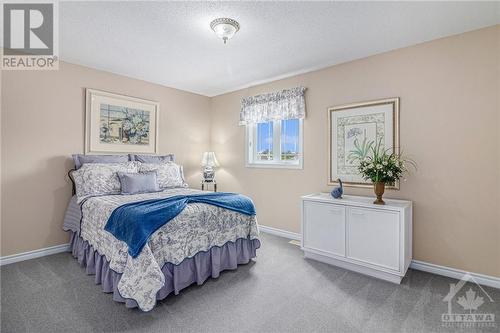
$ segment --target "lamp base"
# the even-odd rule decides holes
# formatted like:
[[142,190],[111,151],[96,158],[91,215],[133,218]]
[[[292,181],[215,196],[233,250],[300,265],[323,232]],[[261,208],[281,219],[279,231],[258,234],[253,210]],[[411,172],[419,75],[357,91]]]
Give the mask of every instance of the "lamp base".
[[209,167],[205,167],[203,171],[203,180],[206,182],[211,182],[215,181],[215,172],[214,168]]

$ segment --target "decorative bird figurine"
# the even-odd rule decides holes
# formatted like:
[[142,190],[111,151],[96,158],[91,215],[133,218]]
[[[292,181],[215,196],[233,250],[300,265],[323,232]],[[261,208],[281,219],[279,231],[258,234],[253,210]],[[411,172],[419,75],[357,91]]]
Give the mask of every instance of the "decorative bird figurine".
[[336,187],[331,191],[331,195],[333,198],[340,199],[342,198],[343,191],[343,187],[342,182],[339,177],[339,179],[337,180],[340,186]]

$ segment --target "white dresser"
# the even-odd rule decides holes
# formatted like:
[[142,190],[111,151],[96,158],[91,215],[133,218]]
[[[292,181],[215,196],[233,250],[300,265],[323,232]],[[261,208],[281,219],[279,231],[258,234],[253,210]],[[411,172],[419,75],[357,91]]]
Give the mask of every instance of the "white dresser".
[[407,270],[412,258],[412,201],[384,199],[387,205],[373,205],[374,198],[344,195],[342,199],[335,199],[328,193],[318,193],[301,197],[302,223],[302,236],[301,245],[306,257],[396,283],[400,283]]

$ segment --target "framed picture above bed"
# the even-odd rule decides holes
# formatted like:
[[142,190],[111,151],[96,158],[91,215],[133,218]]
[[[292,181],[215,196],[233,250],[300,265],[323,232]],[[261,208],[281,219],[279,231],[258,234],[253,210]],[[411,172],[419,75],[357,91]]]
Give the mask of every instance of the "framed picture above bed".
[[[328,185],[336,185],[339,177],[344,185],[356,187],[372,187],[371,182],[363,179],[358,171],[359,162],[351,157],[354,150],[362,150],[369,146],[370,142],[376,143],[380,141],[383,148],[399,154],[399,98],[391,98],[338,106],[328,108],[328,179]],[[399,183],[388,186],[387,188],[399,189]]]
[[86,104],[85,153],[145,153],[158,154],[158,129],[159,103],[152,101],[91,89],[86,89]]

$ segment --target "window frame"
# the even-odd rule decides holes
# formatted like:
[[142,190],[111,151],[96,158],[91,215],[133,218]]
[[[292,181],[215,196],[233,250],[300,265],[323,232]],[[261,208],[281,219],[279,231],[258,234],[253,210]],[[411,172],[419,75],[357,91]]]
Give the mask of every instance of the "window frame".
[[[257,136],[257,124],[248,124],[244,127],[246,132],[245,139],[245,166],[249,168],[271,168],[294,169],[303,169],[303,119],[299,119],[298,158],[298,162],[287,160],[281,160],[281,120],[273,120],[273,156],[273,161],[257,161],[253,159],[256,154],[256,147],[255,143]],[[279,155],[280,159],[276,159]],[[278,152],[276,155],[274,152]]]

